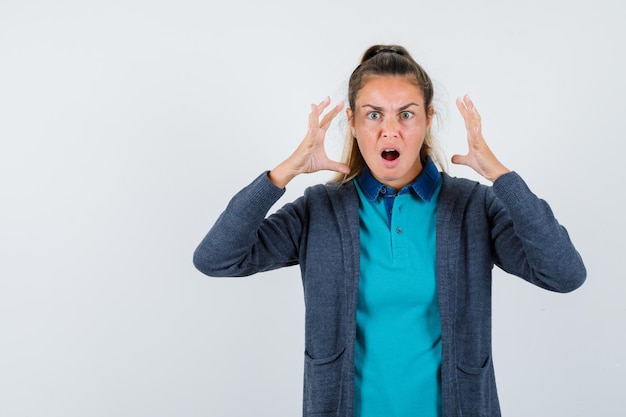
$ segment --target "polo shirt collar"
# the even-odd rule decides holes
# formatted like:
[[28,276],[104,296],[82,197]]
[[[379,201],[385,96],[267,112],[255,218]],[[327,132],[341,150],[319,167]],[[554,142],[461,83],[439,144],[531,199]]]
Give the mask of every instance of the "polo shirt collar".
[[[438,185],[441,180],[441,175],[436,166],[429,156],[422,170],[422,171],[414,181],[401,189],[397,194],[403,194],[412,191],[425,201],[429,202]],[[378,197],[387,195],[391,196],[396,195],[394,189],[379,182],[372,174],[369,167],[365,166],[357,178],[360,186],[366,197],[371,201],[375,201]]]

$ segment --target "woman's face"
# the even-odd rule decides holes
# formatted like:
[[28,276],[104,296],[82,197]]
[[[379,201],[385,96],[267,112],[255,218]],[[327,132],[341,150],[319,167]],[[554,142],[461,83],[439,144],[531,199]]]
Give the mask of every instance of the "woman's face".
[[366,81],[356,97],[354,109],[347,109],[347,114],[352,134],[356,138],[361,154],[376,180],[397,190],[411,183],[421,172],[420,151],[432,118],[432,108],[425,109],[423,95],[420,89],[405,77],[393,76],[373,76]]

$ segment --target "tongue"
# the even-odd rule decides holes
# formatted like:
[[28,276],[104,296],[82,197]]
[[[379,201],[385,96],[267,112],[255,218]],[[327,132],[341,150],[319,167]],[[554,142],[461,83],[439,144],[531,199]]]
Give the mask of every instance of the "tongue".
[[392,161],[398,158],[399,157],[399,153],[396,151],[383,151],[382,155],[383,159],[390,161]]

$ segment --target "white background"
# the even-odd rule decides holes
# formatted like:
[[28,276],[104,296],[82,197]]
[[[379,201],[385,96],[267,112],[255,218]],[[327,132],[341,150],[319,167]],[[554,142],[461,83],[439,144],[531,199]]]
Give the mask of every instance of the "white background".
[[[365,48],[375,43],[398,43],[406,46],[437,83],[438,136],[448,158],[466,150],[465,133],[453,99],[469,92],[483,117],[485,135],[501,161],[521,174],[538,195],[547,199],[576,244],[588,268],[587,284],[568,295],[548,293],[498,271],[494,282],[494,358],[502,407],[505,416],[619,416],[626,407],[624,373],[626,298],[623,189],[625,65],[625,6],[619,1],[571,2],[566,0],[385,2],[367,0],[299,2],[285,0],[214,2],[194,0],[22,1],[0,0],[0,416],[295,416],[301,413],[303,354],[303,302],[298,268],[290,268],[240,280],[209,279],[192,268],[191,254],[233,194],[264,170],[272,168],[293,150],[305,133],[309,104],[329,95],[336,101],[344,98],[346,81]],[[282,203],[299,196],[307,185],[328,180],[329,172],[295,179]],[[337,122],[328,136],[329,154],[339,156],[344,121]],[[476,178],[469,168],[450,166],[451,174]]]

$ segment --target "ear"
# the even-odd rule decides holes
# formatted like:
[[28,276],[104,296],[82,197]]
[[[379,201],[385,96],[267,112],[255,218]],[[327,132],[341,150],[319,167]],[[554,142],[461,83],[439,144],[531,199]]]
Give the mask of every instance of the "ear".
[[426,112],[427,122],[427,127],[430,127],[430,125],[433,119],[434,113],[435,115],[435,110],[433,105],[430,105],[427,110]]
[[346,114],[349,125],[350,130],[353,137],[355,137],[354,115],[354,114],[351,108],[347,107],[349,108],[346,108]]

